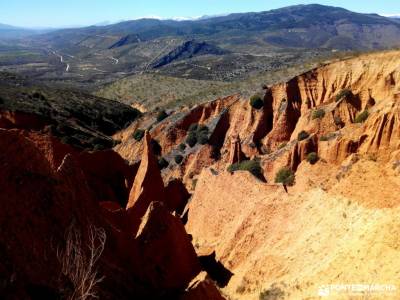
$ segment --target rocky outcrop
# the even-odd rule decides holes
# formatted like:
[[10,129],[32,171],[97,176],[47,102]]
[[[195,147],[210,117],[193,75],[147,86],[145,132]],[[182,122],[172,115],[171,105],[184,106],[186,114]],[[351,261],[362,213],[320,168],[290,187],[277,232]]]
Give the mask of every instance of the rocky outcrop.
[[180,219],[171,215],[167,208],[160,202],[152,202],[149,206],[138,231],[136,239],[138,243],[139,251],[142,261],[140,273],[152,287],[158,290],[174,290],[178,291],[184,289],[190,282],[200,271],[200,265],[190,239]]
[[199,42],[192,40],[185,42],[181,45],[163,57],[154,62],[152,65],[153,68],[159,68],[175,61],[178,60],[189,58],[196,56],[209,54],[218,55],[226,54],[227,51],[203,41],[204,42]]
[[229,164],[231,165],[240,162],[245,159],[245,156],[241,149],[241,144],[240,137],[238,136],[231,141],[231,146],[229,160]]
[[181,181],[177,179],[172,179],[165,188],[165,200],[166,198],[165,204],[169,211],[171,212],[175,212],[179,215],[182,215],[183,212],[191,195],[190,195],[185,186]]
[[[326,282],[339,280],[344,281],[367,282],[375,278],[385,281],[390,279],[397,271],[399,250],[394,245],[399,241],[392,229],[398,226],[399,200],[392,196],[394,191],[400,191],[400,186],[391,165],[386,166],[373,161],[359,158],[342,167],[321,161],[314,165],[304,162],[298,166],[296,174],[296,186],[289,189],[287,194],[281,186],[262,183],[254,179],[250,174],[239,172],[233,174],[223,173],[216,175],[206,169],[199,177],[195,193],[189,205],[189,216],[186,228],[193,237],[193,241],[199,254],[211,252],[210,248],[215,249],[217,258],[234,274],[228,284],[222,291],[227,297],[237,299],[259,299],[262,291],[266,293],[277,291],[286,299],[294,299],[313,298],[318,288]],[[387,261],[389,267],[382,269],[380,265],[382,261]],[[398,280],[392,280],[394,286],[399,284]],[[342,174],[339,180],[335,177],[338,173]]]
[[15,128],[24,129],[39,130],[43,129],[47,125],[52,123],[51,121],[43,117],[36,115],[28,113],[11,111],[3,110],[5,111],[0,111],[0,128],[4,128],[8,129]]
[[115,152],[110,150],[100,151],[91,153],[87,152],[83,152],[78,155],[79,163],[85,174],[86,178],[88,178],[89,184],[96,195],[96,199],[100,201],[110,201],[117,202],[122,206],[126,206],[128,201],[129,194],[136,174],[138,170],[139,164],[130,165]]
[[111,45],[108,49],[113,49],[128,45],[133,44],[140,42],[140,39],[138,35],[136,34],[130,34],[123,37],[115,43]]
[[[381,225],[389,230],[383,230],[384,237],[396,244],[391,228],[399,225],[394,216],[398,213],[399,201],[391,191],[399,189],[398,179],[400,150],[399,115],[399,51],[369,54],[323,66],[266,89],[264,108],[256,109],[251,107],[247,99],[237,98],[233,101],[217,101],[202,105],[178,115],[155,127],[153,131],[166,149],[164,155],[173,154],[186,135],[191,123],[214,124],[215,112],[221,112],[216,126],[211,128],[209,145],[200,145],[184,151],[185,157],[181,165],[175,165],[162,171],[164,178],[183,178],[183,182],[194,194],[185,210],[186,228],[192,236],[199,256],[215,252],[215,260],[234,274],[222,291],[232,298],[245,299],[258,299],[261,291],[280,291],[289,299],[315,297],[315,290],[321,284],[338,280],[364,282],[372,280],[367,274],[374,272],[387,281],[396,271],[396,267],[382,271],[376,263],[376,258],[382,253],[385,261],[397,260],[398,250],[389,251],[384,242],[370,237],[379,235]],[[248,172],[226,173],[227,165],[240,160],[242,155],[260,162],[268,183],[261,182]],[[278,171],[285,166],[295,172],[295,184],[285,189],[280,185],[272,184]],[[319,161],[313,165],[305,159],[310,152],[318,153]],[[369,112],[365,121],[357,117],[365,110]],[[310,261],[324,261],[316,267],[310,267]],[[306,138],[298,137],[301,131],[307,131]],[[240,143],[235,139],[240,136]]]
[[385,107],[383,111],[371,115],[364,125],[363,132],[360,143],[362,143],[360,147],[360,152],[365,154],[370,153],[375,153],[387,158],[394,152],[400,149],[400,143],[399,139],[400,135],[399,125],[400,117],[400,107],[397,101],[392,104],[392,105]]
[[129,195],[129,199],[126,208],[129,219],[129,229],[135,236],[141,221],[142,216],[143,217],[152,201],[164,201],[164,185],[157,162],[156,158],[153,153],[150,145],[151,141],[150,133],[146,132],[143,140],[144,146],[141,162]]
[[[0,263],[1,277],[0,297],[7,299],[26,299],[36,298],[43,299],[50,295],[56,298],[68,293],[66,281],[68,277],[63,277],[60,268],[60,260],[57,256],[57,250],[61,250],[65,242],[65,234],[70,227],[81,237],[81,245],[76,244],[75,247],[86,247],[91,227],[104,229],[108,240],[113,240],[113,230],[102,220],[97,201],[85,175],[79,164],[76,154],[70,147],[62,144],[53,138],[39,133],[16,130],[8,130],[0,129],[0,159],[1,169],[0,184],[2,209],[0,213],[0,250],[2,259]],[[111,284],[123,293],[122,300],[140,291],[139,285],[127,278],[128,287],[122,282],[118,282],[117,278],[127,276],[131,272],[124,268],[119,251],[112,251],[107,242],[100,262],[102,275],[106,277],[98,292],[99,297],[105,296],[103,288]]]
[[217,288],[212,280],[208,276],[206,272],[201,272],[189,285],[184,295],[179,300],[201,300],[205,299],[210,300],[223,300],[225,299]]
[[[132,212],[121,207],[120,200],[126,190],[125,181],[132,176],[132,168],[115,153],[108,151],[101,153],[80,152],[50,136],[43,133],[0,129],[0,160],[1,168],[0,184],[2,209],[0,213],[0,253],[2,258],[0,262],[0,297],[7,299],[49,299],[67,297],[75,286],[68,274],[60,265],[65,257],[56,253],[63,253],[67,242],[83,256],[100,242],[104,244],[104,250],[99,252],[100,256],[92,271],[105,278],[95,287],[98,297],[104,299],[131,299],[137,297],[143,299],[178,298],[201,269],[197,256],[180,218],[172,215],[170,211],[182,211],[188,196],[179,181],[172,182],[167,187],[168,207],[145,196],[150,194],[138,193],[137,201],[150,201],[139,223],[140,229],[137,235],[132,233],[131,220]],[[147,177],[136,176],[137,182],[151,188],[151,180]],[[84,267],[71,256],[68,265],[73,271],[76,266]],[[152,168],[154,156],[143,159],[143,165]],[[159,188],[164,188],[159,172]],[[153,175],[142,170],[138,174]],[[91,237],[95,238],[95,245],[91,244]]]

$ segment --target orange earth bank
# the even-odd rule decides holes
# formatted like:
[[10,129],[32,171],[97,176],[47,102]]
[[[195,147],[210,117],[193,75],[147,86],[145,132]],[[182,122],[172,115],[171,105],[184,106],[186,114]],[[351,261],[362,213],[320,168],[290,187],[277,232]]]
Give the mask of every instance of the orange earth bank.
[[[155,123],[150,119],[142,119],[121,134],[122,142],[115,150],[132,162],[137,161],[141,146],[130,137],[134,130],[153,123],[150,133],[161,145],[161,155],[171,163],[162,173],[164,179],[180,178],[194,194],[188,205],[188,222],[185,229],[192,235],[197,254],[203,255],[216,250],[216,257],[234,274],[228,285],[222,291],[229,299],[258,299],[263,291],[275,292],[286,299],[318,299],[321,286],[333,284],[386,284],[398,289],[393,292],[361,295],[373,299],[400,299],[400,240],[398,236],[399,222],[400,162],[400,51],[387,51],[379,53],[368,54],[323,66],[266,89],[263,108],[259,110],[252,108],[247,100],[236,95],[175,113],[161,123]],[[208,145],[188,147],[183,151],[177,150],[179,143],[184,143],[190,123],[205,124],[210,130]],[[259,161],[267,183],[262,182],[247,172],[226,173],[228,165],[245,158]],[[275,173],[283,167],[290,167],[295,173],[295,184],[286,191],[281,185],[274,184]],[[313,165],[304,160],[310,152],[318,153],[319,161]],[[332,292],[329,299],[348,299],[352,294],[336,294]],[[173,157],[180,152],[184,158],[182,164],[175,164]],[[368,117],[358,123],[358,115],[368,110]],[[298,134],[304,130],[310,135],[299,142]],[[315,116],[317,110],[323,110],[322,116]]]

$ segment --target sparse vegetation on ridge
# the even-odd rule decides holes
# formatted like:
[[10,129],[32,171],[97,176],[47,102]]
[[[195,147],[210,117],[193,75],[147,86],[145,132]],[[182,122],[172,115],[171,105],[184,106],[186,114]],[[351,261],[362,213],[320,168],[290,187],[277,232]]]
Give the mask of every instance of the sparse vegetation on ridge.
[[369,112],[366,110],[364,110],[364,111],[358,114],[354,120],[354,123],[364,123],[367,119],[369,116]]
[[286,167],[284,167],[277,172],[275,179],[275,183],[283,183],[281,184],[286,185],[290,186],[293,185],[295,181],[295,177],[294,172],[290,169]]
[[344,98],[350,97],[352,95],[352,91],[349,89],[344,89],[340,91],[336,96],[336,100],[337,102]]
[[161,122],[162,121],[168,117],[168,115],[165,110],[160,111],[157,115],[157,122]]
[[183,160],[183,156],[179,154],[175,156],[174,159],[175,163],[179,165],[180,164],[181,164]]
[[228,167],[228,171],[230,172],[241,171],[247,171],[254,175],[254,176],[259,178],[262,177],[262,169],[260,165],[259,161],[253,160],[247,160],[233,164]]
[[186,148],[186,144],[182,143],[178,146],[178,147],[181,152],[184,152]]
[[134,133],[133,134],[133,138],[137,141],[141,141],[144,136],[145,131],[141,129],[136,129]]
[[339,116],[335,116],[334,118],[334,122],[336,126],[340,127],[344,127],[345,124],[344,123],[340,117]]
[[250,99],[250,104],[253,108],[258,110],[262,108],[264,106],[264,102],[260,95],[256,94],[257,95],[253,95]]
[[314,164],[317,162],[318,162],[319,158],[317,153],[316,152],[312,152],[308,154],[306,159],[307,159],[308,162],[313,165]]
[[158,165],[160,169],[161,170],[167,168],[169,165],[169,163],[165,158],[161,157],[158,161]]
[[298,134],[298,141],[301,141],[306,139],[310,136],[308,132],[303,130]]
[[313,121],[315,119],[322,119],[325,115],[325,110],[321,109],[316,109],[318,110],[314,110],[312,113],[312,117]]
[[186,144],[187,144],[191,147],[193,147],[198,143],[202,145],[207,144],[209,139],[208,135],[209,131],[208,127],[204,125],[195,124],[191,124],[188,130],[188,134],[186,140]]

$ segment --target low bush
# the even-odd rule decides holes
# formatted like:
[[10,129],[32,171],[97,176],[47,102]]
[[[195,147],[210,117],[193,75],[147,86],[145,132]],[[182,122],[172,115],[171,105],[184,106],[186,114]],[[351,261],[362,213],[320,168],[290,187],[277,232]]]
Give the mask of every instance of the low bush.
[[187,143],[190,147],[194,147],[197,143],[197,139],[196,134],[195,134],[191,132],[191,134],[190,132],[186,139],[186,145]]
[[287,146],[287,142],[285,142],[281,143],[278,147],[278,149],[281,149]]
[[369,116],[369,112],[366,110],[362,111],[364,112],[359,113],[356,117],[354,121],[354,123],[364,123],[367,119]]
[[257,109],[261,109],[264,105],[264,102],[262,98],[258,95],[253,95],[250,99],[250,104],[253,108],[259,110]]
[[348,89],[344,89],[340,91],[336,96],[336,101],[339,101],[344,98],[350,97],[352,95],[352,91]]
[[165,158],[161,157],[158,161],[158,165],[160,169],[161,170],[167,168],[169,165],[169,163]]
[[319,160],[319,158],[317,154],[318,153],[312,152],[308,154],[306,159],[307,159],[308,162],[313,165],[314,164]]
[[141,129],[136,129],[134,133],[133,134],[133,138],[137,141],[143,140],[142,139],[144,136],[145,131]]
[[335,116],[334,118],[334,122],[336,126],[343,127],[345,125],[341,118],[339,116]]
[[303,130],[304,131],[301,131],[298,135],[298,141],[301,141],[307,139],[309,137],[309,133]]
[[[88,140],[95,150],[102,150],[109,149],[115,146],[116,145],[114,140],[110,139],[107,139],[99,137],[93,137]],[[82,136],[78,135],[80,134],[76,134],[75,133],[74,138],[81,141],[85,141],[86,137]]]
[[196,131],[197,131],[198,127],[198,124],[196,123],[194,123],[190,125],[188,129],[189,132]]
[[272,287],[267,290],[261,292],[259,296],[259,300],[278,300],[283,299],[285,298],[285,294],[283,290],[280,288],[273,285]]
[[328,141],[329,139],[330,138],[326,135],[324,135],[320,137],[320,141]]
[[259,178],[262,177],[262,169],[259,161],[251,160],[247,160],[233,164],[228,167],[228,171],[231,172],[239,171],[239,170],[243,171],[247,171]]
[[293,185],[295,181],[295,177],[294,172],[290,169],[285,167],[285,168],[280,169],[276,175],[275,179],[275,183],[281,183],[285,185],[289,185],[289,186]]
[[312,117],[313,121],[315,119],[322,119],[325,115],[325,111],[322,109],[316,109],[318,110],[314,110],[312,113]]
[[32,95],[33,98],[42,100],[46,100],[46,97],[42,94],[39,92],[34,92]]
[[198,125],[198,126],[196,130],[197,133],[207,133],[209,132],[209,128],[205,125]]
[[203,133],[198,134],[197,139],[199,144],[204,145],[208,143],[209,139],[207,133],[201,132]]
[[162,111],[160,111],[157,115],[157,122],[160,122],[169,116],[168,115],[164,110]]
[[152,139],[150,142],[150,146],[154,155],[158,156],[161,155],[162,149],[162,148],[157,140]]
[[189,128],[188,133],[188,135],[186,139],[186,145],[187,143],[190,147],[194,147],[197,143],[204,145],[208,143],[209,139],[208,132],[209,134],[209,128],[205,125],[192,124]]
[[177,154],[174,158],[176,164],[181,164],[183,160],[183,156],[178,154],[178,156]]
[[186,148],[186,144],[182,143],[178,146],[178,147],[181,152],[184,152]]

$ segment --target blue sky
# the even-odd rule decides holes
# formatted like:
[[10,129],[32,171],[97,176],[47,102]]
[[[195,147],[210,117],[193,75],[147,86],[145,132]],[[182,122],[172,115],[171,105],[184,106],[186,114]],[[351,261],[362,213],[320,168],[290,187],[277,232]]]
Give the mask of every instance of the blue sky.
[[291,5],[315,3],[343,7],[358,12],[388,14],[400,14],[400,0],[372,0],[320,1],[316,0],[310,1],[248,0],[149,0],[50,0],[0,0],[0,23],[29,27],[56,27],[94,24],[105,21],[129,20],[144,17],[156,16],[161,18],[182,17],[191,17],[239,12],[262,11]]

